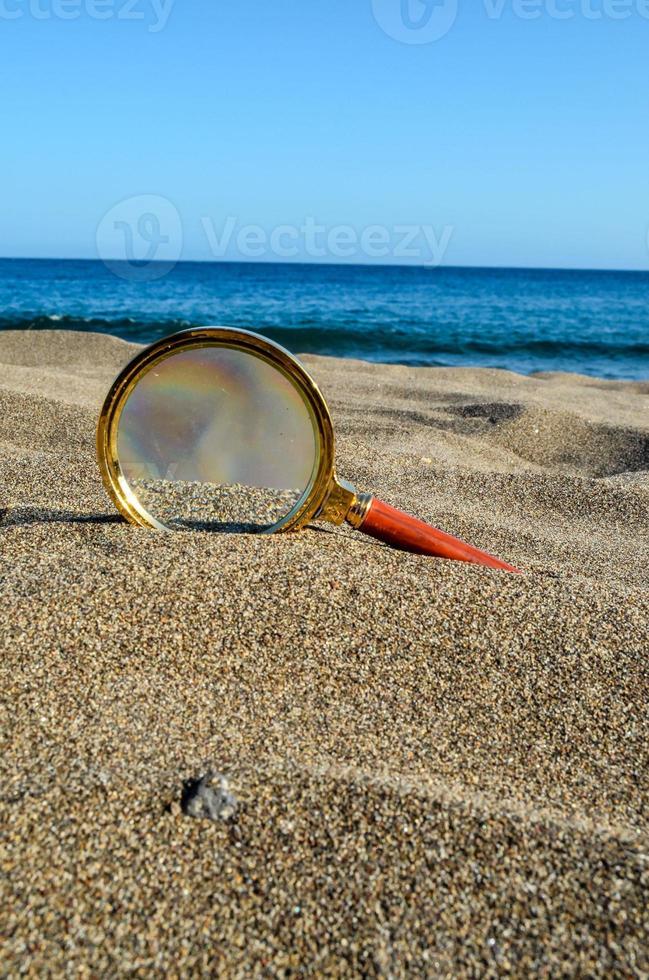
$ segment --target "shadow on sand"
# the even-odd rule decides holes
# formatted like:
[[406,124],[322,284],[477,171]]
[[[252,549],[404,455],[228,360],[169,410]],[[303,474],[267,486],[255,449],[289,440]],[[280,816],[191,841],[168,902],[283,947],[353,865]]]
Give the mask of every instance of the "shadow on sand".
[[19,507],[15,508],[0,508],[0,530],[10,527],[52,523],[73,524],[108,524],[123,523],[122,517],[117,514],[82,514],[69,511],[61,511],[27,507]]

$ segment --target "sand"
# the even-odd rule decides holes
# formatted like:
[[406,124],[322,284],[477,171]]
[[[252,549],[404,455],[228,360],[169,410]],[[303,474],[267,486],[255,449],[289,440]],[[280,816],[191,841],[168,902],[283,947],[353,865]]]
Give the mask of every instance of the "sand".
[[270,532],[272,527],[289,514],[303,495],[303,489],[281,489],[235,484],[219,484],[195,480],[184,480],[127,478],[128,485],[141,506],[149,516],[161,523],[166,529],[175,531],[198,530],[241,532],[249,533]]
[[524,569],[522,576],[396,552],[350,529],[320,527],[285,536],[151,532],[121,523],[104,493],[94,459],[95,418],[109,382],[136,348],[111,337],[58,332],[0,333],[0,739],[0,975],[317,976],[649,976],[649,599],[649,383],[615,383],[562,374],[525,377],[498,370],[424,369],[305,357],[333,408],[341,475]]

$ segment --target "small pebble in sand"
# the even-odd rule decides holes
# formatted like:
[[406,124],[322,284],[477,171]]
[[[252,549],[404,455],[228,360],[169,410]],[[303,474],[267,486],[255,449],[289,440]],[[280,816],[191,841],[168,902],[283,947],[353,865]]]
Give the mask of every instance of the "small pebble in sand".
[[230,820],[234,815],[238,805],[236,798],[230,793],[228,779],[216,771],[209,770],[206,774],[198,778],[187,781],[184,787],[182,797],[182,809],[186,816],[202,819],[207,819],[215,822]]

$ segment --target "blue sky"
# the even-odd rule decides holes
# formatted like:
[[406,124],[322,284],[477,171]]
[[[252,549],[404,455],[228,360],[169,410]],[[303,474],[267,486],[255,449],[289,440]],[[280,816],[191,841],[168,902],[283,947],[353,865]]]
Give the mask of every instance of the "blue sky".
[[[0,159],[0,256],[94,257],[119,248],[125,227],[132,221],[136,255],[145,254],[148,240],[166,239],[174,258],[287,258],[344,261],[440,261],[444,264],[649,269],[649,0],[426,0],[349,0],[0,0],[0,61],[3,149]],[[307,223],[321,229],[318,249],[308,243]]]

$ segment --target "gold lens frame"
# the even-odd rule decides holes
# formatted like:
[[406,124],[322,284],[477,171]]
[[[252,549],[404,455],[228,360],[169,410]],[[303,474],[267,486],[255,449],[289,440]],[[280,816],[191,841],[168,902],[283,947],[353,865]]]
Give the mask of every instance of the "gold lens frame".
[[216,326],[189,329],[165,338],[144,349],[126,366],[113,383],[102,408],[97,429],[97,455],[105,488],[121,514],[131,523],[160,530],[169,530],[147,512],[129,486],[120,465],[117,449],[117,437],[121,413],[131,393],[143,376],[162,361],[180,352],[209,347],[222,347],[242,351],[265,361],[283,374],[301,395],[310,415],[318,441],[318,457],[310,483],[292,509],[281,521],[266,529],[265,533],[301,529],[316,517],[337,524],[342,524],[347,519],[358,526],[365,515],[365,510],[370,498],[364,494],[358,496],[351,484],[337,478],[334,465],[335,453],[334,430],[327,405],[318,387],[300,362],[283,347],[251,331]]

